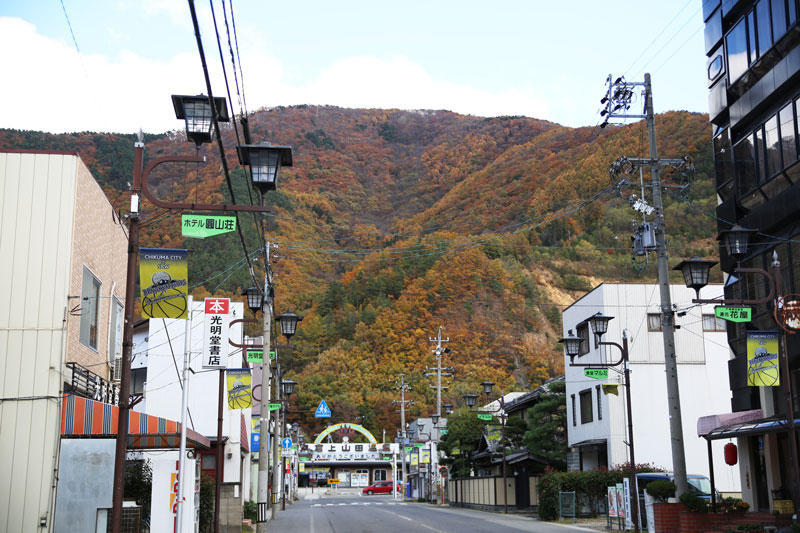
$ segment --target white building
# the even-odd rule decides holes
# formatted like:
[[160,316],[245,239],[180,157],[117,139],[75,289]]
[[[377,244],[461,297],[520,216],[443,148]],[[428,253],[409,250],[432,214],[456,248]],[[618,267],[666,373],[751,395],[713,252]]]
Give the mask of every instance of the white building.
[[[636,463],[648,463],[672,471],[672,466],[663,344],[661,329],[659,286],[655,284],[602,284],[563,310],[563,334],[570,332],[585,339],[575,363],[613,364],[621,359],[620,349],[598,346],[587,319],[598,312],[613,317],[602,340],[622,344],[623,330],[628,336],[634,438]],[[671,296],[676,312],[675,342],[687,473],[709,475],[707,441],[697,436],[697,420],[703,416],[731,411],[728,363],[730,356],[724,322],[714,318],[713,305],[698,306],[691,303],[696,294],[683,286],[671,285]],[[565,358],[568,441],[571,450],[568,462],[570,470],[591,470],[598,467],[612,467],[628,462],[627,419],[624,388],[620,386],[618,395],[604,393],[601,384],[623,384],[622,366],[611,368],[607,381],[584,376],[584,367],[571,367],[569,358]],[[723,455],[724,442],[715,441],[712,451],[717,489],[725,493],[737,493],[741,491],[738,466],[726,466]],[[722,285],[710,285],[701,290],[701,299],[722,296]]]
[[[138,323],[133,338],[132,391],[142,390],[143,398],[133,409],[155,416],[180,421],[181,397],[182,391],[180,378],[186,343],[186,320],[150,319],[148,328]],[[215,476],[219,387],[219,371],[202,368],[204,308],[203,301],[192,301],[190,296],[191,321],[189,327],[191,350],[187,426],[212,441],[212,449],[199,451],[201,474]],[[224,396],[222,434],[223,441],[222,516],[225,523],[227,513],[231,514],[229,523],[235,523],[235,514],[241,514],[241,504],[250,499],[250,431],[251,409],[229,410],[226,391],[223,387]],[[226,368],[243,368],[242,350],[231,345]],[[230,326],[229,338],[239,344],[243,343],[242,323]],[[230,301],[230,312],[233,320],[244,318],[242,302]]]

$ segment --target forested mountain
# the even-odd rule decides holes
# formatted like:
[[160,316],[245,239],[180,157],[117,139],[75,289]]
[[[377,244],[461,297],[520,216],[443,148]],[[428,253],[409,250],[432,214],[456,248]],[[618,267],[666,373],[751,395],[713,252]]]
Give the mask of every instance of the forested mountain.
[[[399,425],[391,403],[399,394],[391,389],[401,373],[413,384],[414,413],[428,414],[436,396],[423,372],[435,363],[429,340],[441,325],[451,351],[443,362],[456,372],[446,395],[453,404],[487,378],[506,391],[526,389],[562,372],[560,311],[576,297],[602,281],[655,281],[655,266],[632,262],[629,236],[642,218],[627,205],[630,194],[641,195],[638,173],[629,177],[630,185],[616,188],[607,168],[618,156],[643,157],[648,153],[644,123],[605,128],[570,128],[526,117],[481,118],[442,111],[371,110],[308,106],[262,109],[249,117],[253,140],[293,146],[294,166],[281,171],[277,190],[266,194],[271,213],[258,219],[268,240],[279,243],[276,271],[276,312],[294,311],[305,316],[294,339],[292,352],[281,345],[284,364],[300,384],[293,404],[311,412],[302,413],[307,430],[322,424],[313,418],[313,409],[324,397],[339,421],[361,420],[369,429],[392,436]],[[689,178],[667,173],[666,214],[671,258],[715,254],[714,194],[709,124],[706,115],[672,111],[656,118],[661,157],[692,157],[697,171]],[[146,213],[142,246],[190,248],[190,282],[195,297],[223,294],[239,298],[243,288],[253,284],[236,233],[204,240],[182,240],[178,214],[150,208]],[[81,133],[59,135],[0,129],[0,148],[58,149],[78,151],[117,208],[127,210],[126,188],[132,177],[133,135]],[[218,200],[229,197],[216,144],[201,146],[207,164],[172,164],[151,179],[160,198]],[[258,201],[236,159],[234,129],[228,124],[223,135],[236,202]],[[145,135],[147,157],[195,153],[182,132]],[[241,215],[248,251],[257,254],[263,242],[253,216]],[[256,255],[256,277],[263,279],[262,257]]]

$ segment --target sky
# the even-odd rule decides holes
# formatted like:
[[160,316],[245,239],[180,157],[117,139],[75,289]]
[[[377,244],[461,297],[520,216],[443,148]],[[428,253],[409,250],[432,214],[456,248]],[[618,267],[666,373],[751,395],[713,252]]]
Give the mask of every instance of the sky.
[[[370,0],[297,0],[277,3],[264,0],[213,0],[234,108],[250,111],[280,105],[313,104],[363,108],[442,109],[479,116],[524,115],[574,127],[598,125],[600,104],[608,74],[642,82],[644,72],[651,72],[656,113],[676,109],[707,113],[706,66],[703,47],[701,0],[494,0],[407,0],[401,3]],[[0,127],[55,132],[98,131],[158,133],[183,127],[174,114],[169,95],[207,93],[187,0],[7,0],[0,4],[0,73]],[[196,8],[214,96],[227,96],[209,1],[197,1]],[[235,21],[241,70],[236,72],[245,101],[239,105],[222,10],[226,9],[229,29]]]

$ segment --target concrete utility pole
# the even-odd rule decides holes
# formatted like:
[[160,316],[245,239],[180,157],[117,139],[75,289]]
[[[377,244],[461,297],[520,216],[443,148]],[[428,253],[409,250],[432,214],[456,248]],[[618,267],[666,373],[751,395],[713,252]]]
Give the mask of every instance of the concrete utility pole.
[[[674,335],[674,313],[671,299],[665,222],[663,209],[662,186],[660,172],[662,167],[671,166],[681,169],[692,168],[688,158],[678,159],[659,159],[657,149],[652,91],[650,73],[645,73],[644,82],[627,82],[622,77],[611,83],[612,76],[608,77],[609,92],[602,101],[606,106],[603,115],[607,118],[602,127],[608,123],[609,118],[645,118],[647,127],[649,143],[649,159],[639,159],[622,157],[611,165],[611,173],[618,173],[624,171],[630,172],[639,167],[649,166],[651,173],[651,186],[653,206],[655,213],[655,251],[657,255],[657,267],[660,296],[660,309],[666,372],[666,380],[668,399],[668,410],[674,478],[678,497],[688,490],[685,455],[683,440],[681,409]],[[645,99],[644,115],[627,115],[634,89],[642,85]],[[653,251],[651,246],[646,251]]]
[[449,353],[449,349],[442,350],[442,343],[449,342],[449,338],[445,339],[441,338],[442,328],[443,327],[439,326],[437,336],[436,338],[429,337],[429,342],[436,343],[436,347],[433,351],[436,357],[437,366],[434,368],[426,367],[426,376],[435,374],[437,377],[437,383],[435,386],[431,385],[428,387],[436,389],[437,393],[436,410],[436,415],[441,417],[441,407],[442,403],[441,398],[441,394],[442,388],[449,388],[447,387],[442,387],[441,380],[443,374],[442,370],[446,370],[445,375],[452,376],[452,368],[442,368],[442,353]]
[[265,248],[265,271],[263,321],[263,336],[261,385],[260,420],[260,437],[258,467],[257,514],[257,533],[267,533],[266,522],[267,508],[269,500],[268,484],[269,464],[269,454],[263,443],[269,444],[269,432],[270,418],[269,403],[271,396],[271,366],[269,353],[271,341],[272,305],[272,271],[270,261],[270,252],[272,244],[267,242]]
[[405,399],[405,392],[411,388],[404,380],[404,374],[401,374],[401,379],[398,387],[401,393],[401,401],[393,401],[392,404],[400,404],[401,422],[400,440],[401,464],[401,472],[403,483],[403,494],[401,495],[401,499],[405,498],[407,480],[406,471],[406,457],[405,446],[407,438],[407,435],[405,419],[405,411],[406,405],[410,406],[413,405],[413,401]]

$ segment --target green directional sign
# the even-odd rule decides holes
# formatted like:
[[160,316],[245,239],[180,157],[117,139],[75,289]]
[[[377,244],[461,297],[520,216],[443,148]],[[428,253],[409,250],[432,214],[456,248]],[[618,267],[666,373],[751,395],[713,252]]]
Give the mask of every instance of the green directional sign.
[[608,368],[584,368],[584,373],[585,377],[596,379],[608,379]]
[[183,214],[181,223],[182,235],[186,237],[203,238],[214,236],[234,231],[236,230],[236,218],[233,216],[220,216],[189,214]]
[[488,420],[486,421],[492,420],[492,415],[487,413],[478,413],[477,416],[478,419],[483,420]]
[[[246,352],[247,361],[253,363],[263,363],[263,349],[247,349]],[[276,355],[273,349],[270,353],[270,360],[274,362]]]
[[441,429],[440,432],[443,435],[447,435],[448,431],[447,429]]
[[275,411],[280,409],[281,407],[281,403],[277,402],[270,402],[269,405],[269,411]]
[[407,452],[409,452],[413,450],[413,446],[404,446],[404,450]]
[[715,316],[731,322],[750,322],[752,318],[752,311],[750,307],[732,306],[715,306]]

